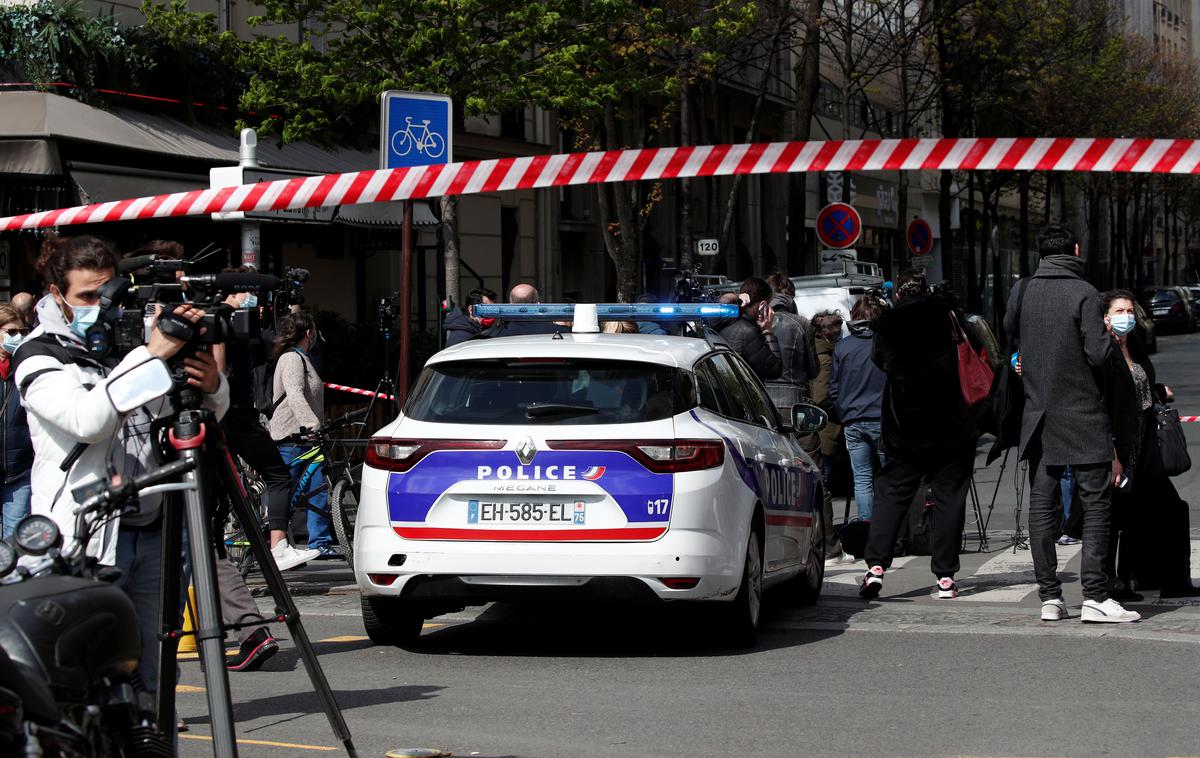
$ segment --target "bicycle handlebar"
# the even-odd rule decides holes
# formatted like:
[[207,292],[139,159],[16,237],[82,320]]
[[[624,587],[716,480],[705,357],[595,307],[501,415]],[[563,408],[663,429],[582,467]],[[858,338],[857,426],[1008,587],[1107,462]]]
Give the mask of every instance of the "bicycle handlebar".
[[278,441],[284,443],[307,442],[319,442],[330,433],[366,416],[368,408],[349,412],[335,419],[327,421],[315,430],[303,430],[288,436]]

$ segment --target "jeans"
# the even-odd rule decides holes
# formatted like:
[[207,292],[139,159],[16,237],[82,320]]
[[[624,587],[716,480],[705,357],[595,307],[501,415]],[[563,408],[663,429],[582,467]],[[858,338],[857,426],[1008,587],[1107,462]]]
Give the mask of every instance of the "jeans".
[[221,423],[228,447],[234,454],[239,456],[261,477],[267,488],[266,496],[268,527],[272,530],[287,531],[289,518],[289,504],[292,488],[292,475],[267,431],[260,422],[257,411],[252,413],[232,408]]
[[885,463],[881,442],[881,424],[877,421],[855,421],[844,426],[844,433],[850,460],[854,484],[854,494],[859,520],[871,521],[873,513],[875,476]]
[[30,479],[26,477],[18,481],[8,484],[0,484],[0,502],[2,502],[2,533],[0,537],[6,539],[12,535],[18,522],[30,513],[31,489]]
[[931,570],[937,578],[954,577],[960,568],[959,553],[965,516],[966,497],[974,467],[974,444],[958,451],[926,456],[910,461],[894,457],[889,458],[879,473],[877,481],[878,507],[870,526],[865,559],[868,566],[890,567],[897,539],[923,478],[928,478],[934,506],[930,530]]
[[[1102,602],[1108,598],[1107,580],[1104,565],[1109,539],[1111,475],[1111,463],[1072,465],[1077,491],[1076,503],[1083,511],[1083,533],[1081,582],[1085,598]],[[1064,466],[1042,465],[1040,457],[1029,460],[1030,494],[1028,517],[1031,549],[1040,597],[1043,601],[1061,598],[1061,582],[1057,575],[1057,560],[1056,541],[1060,534],[1057,510],[1053,496],[1063,475]]]
[[1072,508],[1072,501],[1074,494],[1074,475],[1071,467],[1067,466],[1064,471],[1060,482],[1063,517],[1063,533],[1067,533],[1066,524],[1070,517]]
[[[308,507],[307,519],[308,537],[308,548],[317,549],[328,546],[332,543],[332,526],[328,515],[328,491],[327,489],[302,502]],[[295,460],[311,448],[290,445],[280,445],[279,449],[283,459],[290,467],[294,483],[298,484],[307,469],[311,466],[311,462],[303,460]],[[321,488],[325,485],[326,479],[323,466],[317,465],[310,478],[305,493]]]
[[122,577],[115,583],[132,599],[138,618],[138,625],[141,638],[141,652],[138,669],[143,683],[147,691],[152,693],[157,691],[159,652],[158,632],[162,622],[160,608],[160,587],[162,536],[162,529],[119,529],[116,557],[117,567],[122,570]]

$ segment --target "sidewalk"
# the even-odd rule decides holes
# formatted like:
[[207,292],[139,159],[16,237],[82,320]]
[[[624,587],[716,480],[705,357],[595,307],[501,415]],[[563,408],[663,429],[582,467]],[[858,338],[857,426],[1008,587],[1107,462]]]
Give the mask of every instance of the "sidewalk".
[[[313,561],[301,567],[284,572],[282,576],[293,597],[325,595],[344,595],[357,594],[358,590],[352,571],[347,563],[341,560],[329,560],[327,561]],[[256,569],[247,577],[247,584],[253,597],[264,597],[270,594],[261,572]]]

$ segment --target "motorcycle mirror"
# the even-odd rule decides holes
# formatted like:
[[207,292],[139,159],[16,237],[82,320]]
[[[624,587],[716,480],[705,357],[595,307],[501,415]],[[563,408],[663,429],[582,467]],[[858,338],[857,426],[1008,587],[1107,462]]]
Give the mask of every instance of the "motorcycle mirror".
[[167,394],[173,388],[173,381],[170,371],[165,362],[157,358],[152,358],[108,379],[106,391],[111,403],[118,412],[127,413]]

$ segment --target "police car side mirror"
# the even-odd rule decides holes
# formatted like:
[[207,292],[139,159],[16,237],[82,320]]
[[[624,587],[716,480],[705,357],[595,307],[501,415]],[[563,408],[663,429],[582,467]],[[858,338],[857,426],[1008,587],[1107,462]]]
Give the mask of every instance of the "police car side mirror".
[[114,408],[121,413],[127,413],[166,395],[173,388],[173,380],[169,369],[162,359],[152,358],[108,379],[106,392]]
[[813,433],[818,432],[828,424],[828,417],[825,411],[814,405],[805,403],[792,405],[792,428],[798,433]]

